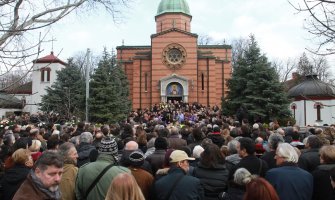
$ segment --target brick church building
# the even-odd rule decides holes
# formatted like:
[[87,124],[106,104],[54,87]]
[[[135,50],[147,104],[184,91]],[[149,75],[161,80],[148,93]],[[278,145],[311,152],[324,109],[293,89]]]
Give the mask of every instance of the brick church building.
[[192,17],[186,0],[161,0],[155,17],[156,25],[156,33],[151,35],[151,46],[127,46],[123,45],[117,47],[117,58],[124,70],[128,78],[130,86],[130,91],[133,109],[141,108],[149,108],[150,106],[171,100],[176,100],[190,103],[197,102],[207,106],[221,105],[221,100],[222,96],[227,94],[228,89],[226,85],[227,79],[231,78],[231,56],[232,54],[230,45],[198,45],[198,35],[191,32],[191,23]]

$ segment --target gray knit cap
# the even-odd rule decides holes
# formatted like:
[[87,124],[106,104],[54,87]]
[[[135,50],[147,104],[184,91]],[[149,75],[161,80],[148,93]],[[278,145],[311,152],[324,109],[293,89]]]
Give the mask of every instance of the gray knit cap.
[[112,155],[117,158],[118,154],[118,147],[116,142],[114,138],[112,137],[107,137],[102,139],[98,149],[99,154],[107,154]]

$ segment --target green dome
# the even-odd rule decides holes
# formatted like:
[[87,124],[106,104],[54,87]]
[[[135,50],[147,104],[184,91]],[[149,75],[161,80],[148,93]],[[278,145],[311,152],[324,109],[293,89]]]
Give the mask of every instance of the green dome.
[[191,16],[188,4],[186,0],[161,0],[161,1],[158,8],[157,12],[157,16],[166,13],[183,13]]

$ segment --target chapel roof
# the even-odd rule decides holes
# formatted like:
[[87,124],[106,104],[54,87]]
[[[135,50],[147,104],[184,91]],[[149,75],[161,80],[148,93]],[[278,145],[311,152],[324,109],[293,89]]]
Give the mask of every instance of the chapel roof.
[[322,81],[317,78],[317,75],[308,75],[304,81],[303,81],[299,84],[291,88],[288,92],[288,96],[289,98],[300,97],[305,97],[303,98],[310,97],[333,97],[335,100],[335,88],[333,85],[326,83]]
[[22,102],[17,98],[13,96],[15,95],[12,95],[4,93],[1,92],[0,95],[0,108],[16,108],[21,109],[22,107]]
[[186,0],[161,0],[160,4],[159,5],[157,10],[157,14],[156,16],[166,13],[182,13],[191,16],[190,11],[188,4]]
[[35,63],[59,63],[63,65],[67,65],[68,64],[58,58],[54,55],[53,51],[51,51],[50,55],[44,56],[46,57],[39,58],[33,61]]
[[18,86],[14,86],[16,85],[6,88],[4,91],[8,94],[32,94],[32,81],[28,82]]

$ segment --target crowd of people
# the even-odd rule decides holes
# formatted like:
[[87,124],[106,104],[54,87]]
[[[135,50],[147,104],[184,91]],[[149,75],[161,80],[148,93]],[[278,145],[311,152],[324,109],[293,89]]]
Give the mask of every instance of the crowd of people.
[[176,103],[158,103],[150,109],[133,111],[124,122],[99,126],[82,122],[75,124],[45,124],[37,122],[31,122],[3,127],[0,137],[0,173],[0,199],[7,200],[36,199],[91,200],[171,200],[176,199],[219,200],[335,200],[335,124],[328,127],[310,127],[302,132],[298,126],[282,127],[275,121],[266,126],[260,122],[249,124],[247,119],[239,121],[231,117],[222,117],[218,105],[210,108],[197,104]]

